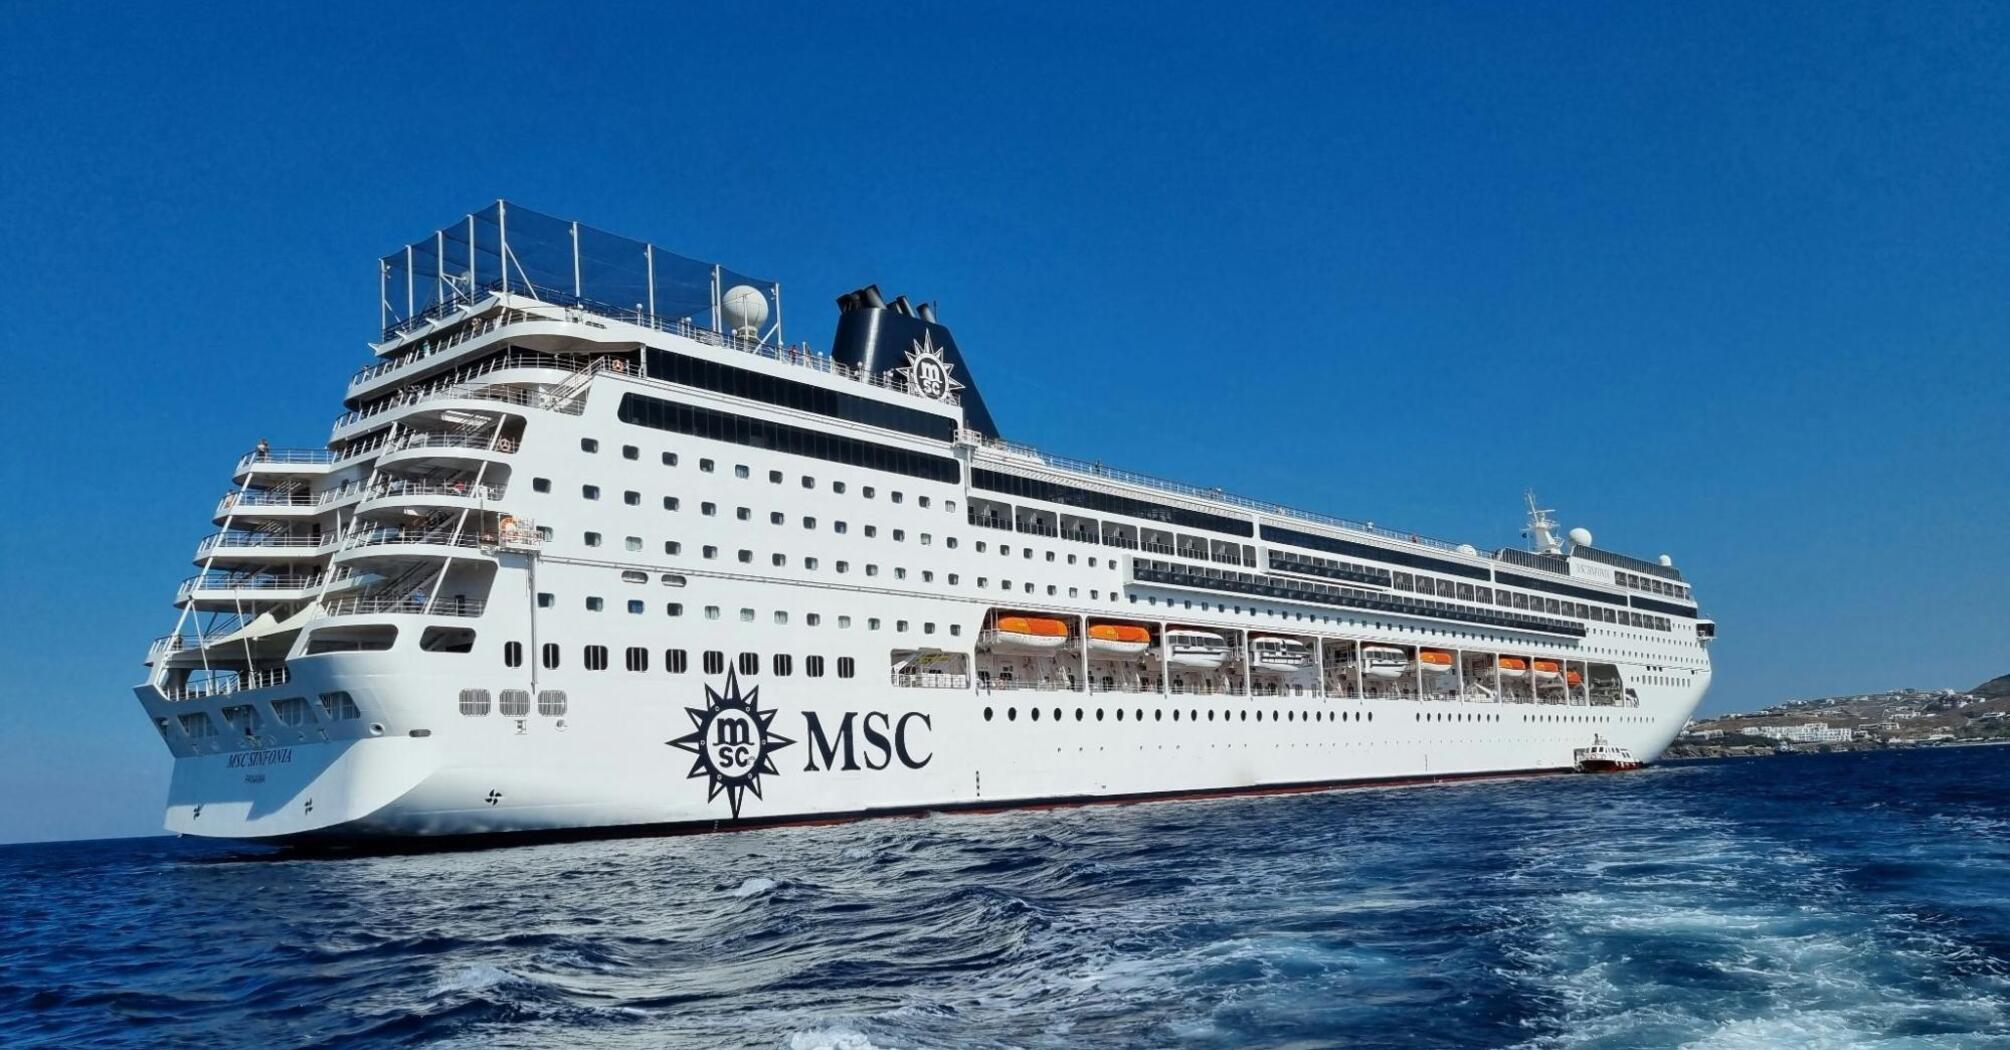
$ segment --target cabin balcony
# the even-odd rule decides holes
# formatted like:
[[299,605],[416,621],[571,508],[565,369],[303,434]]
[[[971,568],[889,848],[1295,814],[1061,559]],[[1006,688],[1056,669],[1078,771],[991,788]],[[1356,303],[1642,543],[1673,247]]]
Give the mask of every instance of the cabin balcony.
[[318,592],[324,579],[322,573],[242,574],[211,572],[193,576],[183,581],[177,591],[175,605],[179,607],[262,605],[309,599]]
[[432,599],[429,609],[427,597],[422,594],[388,595],[384,594],[358,594],[332,599],[322,604],[322,618],[400,615],[467,618],[480,617],[485,610],[486,600],[458,595],[441,595]]
[[334,563],[355,566],[378,562],[423,559],[490,559],[494,557],[492,541],[485,543],[480,531],[480,523],[471,521],[457,532],[450,526],[428,529],[377,528],[352,537],[333,556]]
[[[492,508],[504,495],[505,487],[500,485],[474,484],[463,481],[444,482],[391,480],[377,485],[364,494],[356,509],[358,515],[374,516],[390,514],[428,514],[442,510],[481,512]],[[471,521],[469,526],[472,530],[476,523]]]
[[516,438],[507,435],[499,437],[491,433],[439,433],[416,431],[402,434],[385,445],[377,463],[382,468],[398,467],[408,470],[448,470],[465,469],[485,463],[498,464],[507,463],[518,447]]
[[241,486],[254,475],[269,479],[312,477],[322,476],[328,473],[335,461],[335,453],[325,449],[255,449],[241,456],[234,470],[233,481]]
[[339,539],[335,534],[303,534],[224,531],[204,538],[198,545],[194,562],[200,565],[207,561],[245,562],[298,562],[315,560],[335,550]]

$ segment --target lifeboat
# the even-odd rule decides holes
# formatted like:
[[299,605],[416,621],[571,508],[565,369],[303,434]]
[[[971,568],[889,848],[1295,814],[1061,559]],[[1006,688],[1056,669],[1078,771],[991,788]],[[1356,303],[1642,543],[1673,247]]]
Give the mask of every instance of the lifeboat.
[[1443,650],[1429,649],[1420,649],[1418,655],[1418,664],[1426,674],[1450,674],[1454,668],[1454,658],[1452,653]]
[[1087,630],[1087,647],[1092,654],[1117,656],[1127,656],[1141,654],[1149,648],[1152,636],[1146,628],[1130,625],[1108,624],[1091,624]]
[[1407,653],[1401,649],[1383,646],[1365,646],[1361,649],[1362,673],[1367,677],[1393,679],[1402,677],[1410,667],[1410,661]]
[[1498,659],[1498,672],[1504,678],[1520,679],[1526,677],[1528,670],[1528,662],[1525,658],[1504,656]]
[[1255,636],[1249,639],[1253,672],[1287,673],[1309,666],[1312,656],[1310,647],[1297,639],[1268,636]]
[[1541,682],[1555,682],[1561,677],[1560,670],[1560,664],[1556,661],[1539,659],[1534,662],[1533,667],[1535,678]]
[[1168,665],[1173,667],[1209,670],[1217,669],[1225,663],[1229,652],[1228,643],[1222,635],[1213,632],[1194,630],[1169,630],[1161,637]]
[[997,651],[1016,651],[1043,652],[1061,649],[1067,644],[1069,633],[1067,623],[1057,619],[1019,616],[1006,616],[997,619],[993,632],[993,649]]
[[1575,670],[1569,670],[1566,674],[1565,679],[1568,685],[1572,687],[1577,687],[1583,684],[1583,675],[1579,672]]

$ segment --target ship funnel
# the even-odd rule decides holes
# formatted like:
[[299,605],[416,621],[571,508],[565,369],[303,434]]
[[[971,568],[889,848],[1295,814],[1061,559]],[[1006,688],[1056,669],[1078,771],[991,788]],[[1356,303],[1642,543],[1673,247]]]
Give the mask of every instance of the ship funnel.
[[895,298],[891,304],[891,308],[896,312],[904,316],[913,317],[915,314],[906,296],[902,295]]
[[935,307],[934,303],[923,303],[917,308],[920,319],[930,324],[938,324]]

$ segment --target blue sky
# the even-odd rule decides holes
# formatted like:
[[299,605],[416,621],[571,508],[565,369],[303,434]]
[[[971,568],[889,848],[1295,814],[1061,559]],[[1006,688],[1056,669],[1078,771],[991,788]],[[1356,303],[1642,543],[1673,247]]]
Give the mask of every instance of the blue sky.
[[1712,711],[1894,685],[1965,687],[2010,669],[2010,364],[2010,40],[2000,6],[1843,4],[1154,6],[1149,16],[1077,10],[1082,5],[895,7],[284,5],[205,8],[0,5],[0,276],[10,309],[0,344],[16,370],[0,430],[7,539],[0,575],[14,627],[0,635],[9,716],[0,743],[0,841],[156,831],[169,760],[129,692],[237,455],[262,435],[283,446],[321,444],[375,321],[375,257],[499,196],[782,281],[792,336],[827,344],[835,296],[862,283],[941,302],[1007,435],[1064,452],[1481,545],[1515,543],[1524,486],[1620,551],[1673,555],[1722,627]]

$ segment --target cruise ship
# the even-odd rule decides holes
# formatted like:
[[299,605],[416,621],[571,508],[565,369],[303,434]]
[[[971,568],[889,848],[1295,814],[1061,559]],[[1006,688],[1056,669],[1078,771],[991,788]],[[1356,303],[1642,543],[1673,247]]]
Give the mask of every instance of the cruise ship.
[[1001,436],[971,364],[933,306],[863,288],[840,297],[828,351],[784,339],[780,285],[499,201],[380,259],[381,324],[369,363],[351,376],[324,448],[254,447],[237,462],[177,595],[174,631],[152,643],[137,696],[175,759],[164,823],[179,834],[293,843],[703,831],[899,814],[1316,790],[1568,771],[1595,741],[1651,762],[1678,733],[1710,683],[1713,629],[1672,560],[1614,554],[1528,499],[1527,546],[1486,550],[1038,451]]

